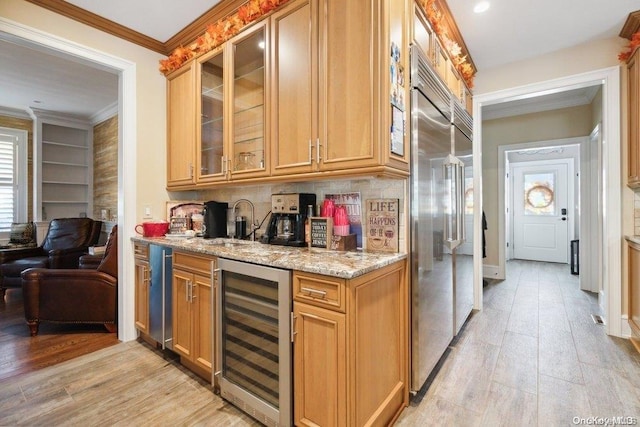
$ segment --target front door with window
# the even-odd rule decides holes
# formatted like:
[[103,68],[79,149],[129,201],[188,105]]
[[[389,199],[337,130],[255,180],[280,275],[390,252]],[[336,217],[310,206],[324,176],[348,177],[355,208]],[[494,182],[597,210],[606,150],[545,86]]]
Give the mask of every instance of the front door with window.
[[571,159],[560,159],[556,161],[516,163],[512,164],[513,188],[513,258],[539,261],[563,263],[568,263],[570,216],[573,212],[569,203],[569,170],[572,166]]

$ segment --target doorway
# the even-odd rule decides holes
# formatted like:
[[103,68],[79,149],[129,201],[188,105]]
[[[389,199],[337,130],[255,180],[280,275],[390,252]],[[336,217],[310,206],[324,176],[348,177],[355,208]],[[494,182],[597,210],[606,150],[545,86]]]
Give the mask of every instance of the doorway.
[[[602,230],[601,235],[592,250],[599,253],[597,262],[599,274],[597,281],[602,288],[601,297],[601,304],[606,321],[607,334],[622,336],[621,287],[620,288],[622,258],[621,245],[612,242],[620,242],[622,237],[620,214],[621,199],[620,154],[620,84],[619,67],[612,67],[581,74],[476,96],[474,100],[474,120],[478,123],[482,123],[484,107],[522,99],[530,99],[543,95],[599,85],[602,89],[602,97],[599,154],[598,160],[600,165],[597,170],[601,180],[597,203],[602,207],[602,212],[597,213],[597,229]],[[482,158],[483,134],[483,124],[474,128],[474,155],[476,159]],[[493,272],[497,278],[505,279],[506,244],[498,246],[500,264]],[[504,177],[504,165],[496,158],[496,173],[495,185],[499,187],[499,193],[503,194],[505,185],[504,178],[498,180],[498,176]],[[506,242],[506,229],[502,223],[492,231],[498,234],[498,242]],[[476,308],[482,308],[482,289],[476,289]],[[501,217],[506,208],[502,201],[495,213],[496,217]],[[485,206],[480,188],[479,197],[483,210]],[[478,186],[487,185],[485,175]],[[482,261],[478,259],[480,271],[483,269]],[[487,278],[487,270],[483,273]]]
[[[130,186],[125,190],[125,182],[135,182],[136,166],[136,65],[131,62],[17,23],[0,18],[0,36],[10,38],[13,42],[28,44],[53,54],[99,68],[108,70],[119,75],[118,115],[119,119],[118,130],[118,214],[117,222],[120,230],[133,229],[126,224],[135,224],[136,190]],[[134,303],[134,289],[123,284],[132,282],[134,273],[132,264],[127,260],[132,258],[131,246],[124,243],[129,237],[129,233],[123,231],[123,238],[119,240],[118,274],[119,278],[118,301],[118,324],[123,326],[118,329],[118,338],[122,341],[134,340],[136,335],[133,321]]]

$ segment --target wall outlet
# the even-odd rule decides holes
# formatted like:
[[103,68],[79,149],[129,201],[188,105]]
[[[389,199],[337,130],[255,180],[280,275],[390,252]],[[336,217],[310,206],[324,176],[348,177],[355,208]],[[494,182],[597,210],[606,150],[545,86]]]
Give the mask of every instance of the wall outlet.
[[144,208],[144,212],[143,217],[146,218],[152,218],[151,206],[147,205],[145,205]]

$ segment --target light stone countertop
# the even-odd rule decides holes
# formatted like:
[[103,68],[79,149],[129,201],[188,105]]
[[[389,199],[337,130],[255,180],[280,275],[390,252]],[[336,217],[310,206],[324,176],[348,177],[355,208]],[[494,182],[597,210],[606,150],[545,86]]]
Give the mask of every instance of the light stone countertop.
[[625,238],[628,241],[637,245],[640,245],[640,236],[632,235],[626,235]]
[[196,237],[192,238],[155,238],[133,237],[132,241],[156,244],[182,250],[284,269],[297,270],[348,279],[354,278],[407,258],[407,254],[403,253],[355,252],[342,252],[316,248],[302,248],[265,244],[257,242],[223,238],[205,239]]

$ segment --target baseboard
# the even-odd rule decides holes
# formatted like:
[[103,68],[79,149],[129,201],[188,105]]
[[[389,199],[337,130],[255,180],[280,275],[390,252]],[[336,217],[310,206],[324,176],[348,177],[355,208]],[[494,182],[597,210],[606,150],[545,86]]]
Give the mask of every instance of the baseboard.
[[500,276],[500,271],[499,266],[491,265],[485,265],[487,264],[483,265],[483,278],[504,280],[504,278]]
[[621,337],[624,338],[629,339],[631,336],[631,329],[628,322],[628,316],[626,315],[622,315],[621,318]]

